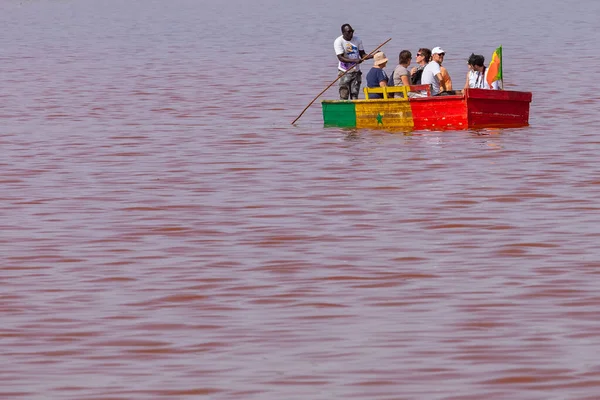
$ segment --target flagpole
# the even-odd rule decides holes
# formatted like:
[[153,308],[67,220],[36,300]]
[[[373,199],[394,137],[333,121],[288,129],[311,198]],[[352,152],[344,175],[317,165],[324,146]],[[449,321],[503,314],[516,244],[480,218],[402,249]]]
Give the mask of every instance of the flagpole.
[[504,90],[503,79],[504,75],[503,66],[503,54],[502,45],[500,45],[501,50],[500,59],[500,70],[502,75],[501,84],[501,90]]

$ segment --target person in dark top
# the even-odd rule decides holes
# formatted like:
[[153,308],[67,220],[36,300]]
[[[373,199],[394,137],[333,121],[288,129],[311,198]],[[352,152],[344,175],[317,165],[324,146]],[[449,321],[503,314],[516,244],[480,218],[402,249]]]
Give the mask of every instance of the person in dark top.
[[[383,52],[377,52],[373,57],[374,65],[368,73],[366,79],[367,87],[371,88],[382,87],[386,87],[389,79],[386,73],[383,69],[387,64],[388,60]],[[383,94],[374,93],[369,95],[369,98],[383,98]]]
[[429,62],[431,58],[431,50],[427,48],[420,48],[416,55],[416,62],[419,66],[412,68],[411,73],[411,85],[421,85],[421,78],[423,70]]

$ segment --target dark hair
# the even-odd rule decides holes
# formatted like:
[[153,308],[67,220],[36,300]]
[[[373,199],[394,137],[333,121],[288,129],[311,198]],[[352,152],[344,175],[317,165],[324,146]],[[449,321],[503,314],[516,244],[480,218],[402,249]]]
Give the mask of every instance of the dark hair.
[[409,62],[412,57],[412,53],[408,50],[402,50],[399,54],[399,64],[405,64],[409,63]]
[[350,24],[346,23],[341,26],[341,30],[342,34],[344,32],[344,28],[347,27],[351,30],[352,30],[352,28]]
[[431,50],[427,48],[421,48],[417,51],[420,53],[421,53],[425,60],[425,62],[429,62],[431,58]]
[[478,66],[483,67],[484,65],[484,60],[485,60],[483,55],[477,55],[473,53],[472,53],[468,60],[468,64],[472,66]]

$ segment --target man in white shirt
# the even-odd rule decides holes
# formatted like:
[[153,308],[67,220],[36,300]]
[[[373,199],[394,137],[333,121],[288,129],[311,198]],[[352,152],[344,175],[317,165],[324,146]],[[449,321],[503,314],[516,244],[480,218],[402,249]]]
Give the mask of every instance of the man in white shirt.
[[362,41],[358,36],[354,35],[354,30],[348,23],[341,26],[342,35],[334,41],[334,48],[338,61],[338,76],[343,75],[339,81],[339,87],[340,99],[344,100],[353,99],[358,99],[358,97],[362,80],[361,79],[360,63],[366,59],[372,58],[372,56],[366,57]]
[[438,95],[440,92],[440,82],[443,78],[441,73],[440,66],[443,61],[445,55],[445,51],[439,47],[434,47],[432,50],[432,59],[424,68],[421,80],[422,84],[431,84],[431,95]]

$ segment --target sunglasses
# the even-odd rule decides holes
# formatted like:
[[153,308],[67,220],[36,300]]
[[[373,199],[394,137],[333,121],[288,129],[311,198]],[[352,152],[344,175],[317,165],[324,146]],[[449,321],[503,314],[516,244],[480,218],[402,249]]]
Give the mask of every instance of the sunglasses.
[[419,57],[417,56],[422,56],[422,54],[421,53],[417,53],[416,56]]
[[445,53],[438,53],[438,55],[443,57],[444,55],[445,57]]

